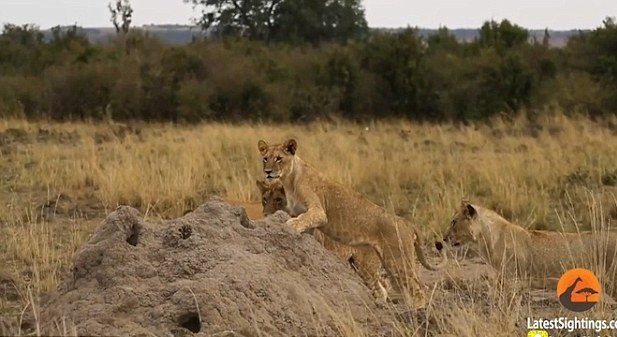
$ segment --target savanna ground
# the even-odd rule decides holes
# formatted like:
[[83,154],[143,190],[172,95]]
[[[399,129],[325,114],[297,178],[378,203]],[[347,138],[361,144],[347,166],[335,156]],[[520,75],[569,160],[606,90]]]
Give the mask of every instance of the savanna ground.
[[[73,123],[57,124],[4,120],[0,126],[0,315],[17,315],[34,297],[52,292],[70,264],[72,257],[106,215],[122,203],[137,207],[149,218],[174,218],[199,205],[211,195],[249,201],[260,201],[255,181],[259,174],[261,162],[256,144],[259,139],[275,143],[294,136],[299,142],[298,155],[313,164],[330,177],[364,193],[372,200],[415,222],[429,241],[442,235],[462,197],[496,210],[510,220],[525,227],[540,229],[589,229],[592,224],[611,224],[617,220],[617,160],[617,121],[599,123],[555,114],[530,122],[528,118],[474,125],[424,125],[400,121],[360,124],[341,122],[315,123],[301,126],[285,125],[240,125],[206,124],[195,126]],[[540,312],[506,282],[498,282],[486,287],[468,282],[460,296],[444,315],[435,315],[446,327],[440,333],[458,336],[475,336],[491,331],[497,336],[512,336],[524,334],[526,317]],[[592,316],[605,318],[608,308],[599,306]]]

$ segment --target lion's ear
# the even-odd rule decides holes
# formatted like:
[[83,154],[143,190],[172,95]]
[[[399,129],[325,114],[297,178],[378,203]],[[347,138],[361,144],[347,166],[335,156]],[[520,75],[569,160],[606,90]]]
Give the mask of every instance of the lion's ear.
[[258,148],[261,154],[264,155],[268,147],[268,144],[263,140],[259,140],[258,143]]
[[291,138],[286,141],[283,146],[286,152],[287,152],[292,155],[295,155],[297,148],[297,142],[295,139]]
[[469,203],[465,203],[464,209],[464,213],[468,218],[473,219],[477,215],[477,211],[474,206]]

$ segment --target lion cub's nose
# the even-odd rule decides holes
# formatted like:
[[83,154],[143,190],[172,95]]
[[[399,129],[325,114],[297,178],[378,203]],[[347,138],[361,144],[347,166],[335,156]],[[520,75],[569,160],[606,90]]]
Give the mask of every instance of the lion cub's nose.
[[272,169],[264,169],[264,171],[266,174],[270,174],[272,171]]

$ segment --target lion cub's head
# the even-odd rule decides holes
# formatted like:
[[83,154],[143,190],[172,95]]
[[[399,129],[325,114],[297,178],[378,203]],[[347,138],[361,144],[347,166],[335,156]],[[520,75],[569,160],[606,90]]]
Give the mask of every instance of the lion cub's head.
[[443,239],[444,241],[452,246],[458,246],[469,243],[475,243],[480,230],[480,227],[478,223],[478,213],[475,207],[471,204],[465,201],[462,201],[459,209],[452,219],[448,230]]
[[282,144],[268,145],[264,140],[259,140],[258,144],[258,148],[262,157],[263,165],[263,169],[266,181],[271,181],[283,178],[290,174],[293,166],[293,158],[297,149],[297,143],[295,139],[289,139]]
[[279,210],[286,211],[286,198],[283,186],[280,180],[275,180],[271,182],[266,182],[268,181],[258,179],[256,183],[261,193],[262,197],[263,215],[267,217],[269,215],[274,213]]

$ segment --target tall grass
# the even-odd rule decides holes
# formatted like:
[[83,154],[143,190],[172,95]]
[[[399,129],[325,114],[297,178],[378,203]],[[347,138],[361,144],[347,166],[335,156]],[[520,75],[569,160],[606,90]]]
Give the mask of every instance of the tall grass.
[[[615,192],[617,188],[617,130],[614,122],[602,123],[554,114],[532,121],[524,117],[508,121],[496,119],[489,124],[467,125],[426,125],[402,121],[356,124],[345,122],[315,123],[307,125],[230,125],[213,123],[192,126],[95,124],[83,123],[50,124],[10,120],[0,121],[0,219],[3,223],[0,233],[0,265],[17,283],[22,305],[28,302],[28,290],[38,294],[53,291],[74,253],[105,214],[120,204],[130,204],[153,216],[167,218],[179,216],[214,194],[237,200],[259,201],[255,180],[262,169],[256,141],[280,142],[292,136],[298,140],[298,155],[319,169],[327,176],[363,193],[372,200],[413,221],[430,238],[441,234],[462,197],[496,210],[512,221],[529,228],[559,230],[589,229],[594,221],[609,224],[617,218]],[[525,304],[507,302],[512,298],[502,291],[495,295],[503,305],[500,313],[487,314],[485,322],[469,320],[476,312],[473,303],[451,303],[453,312],[446,325],[450,333],[457,336],[474,336],[487,327],[513,323],[510,316],[521,317]],[[4,312],[15,312],[16,308],[0,299]]]

